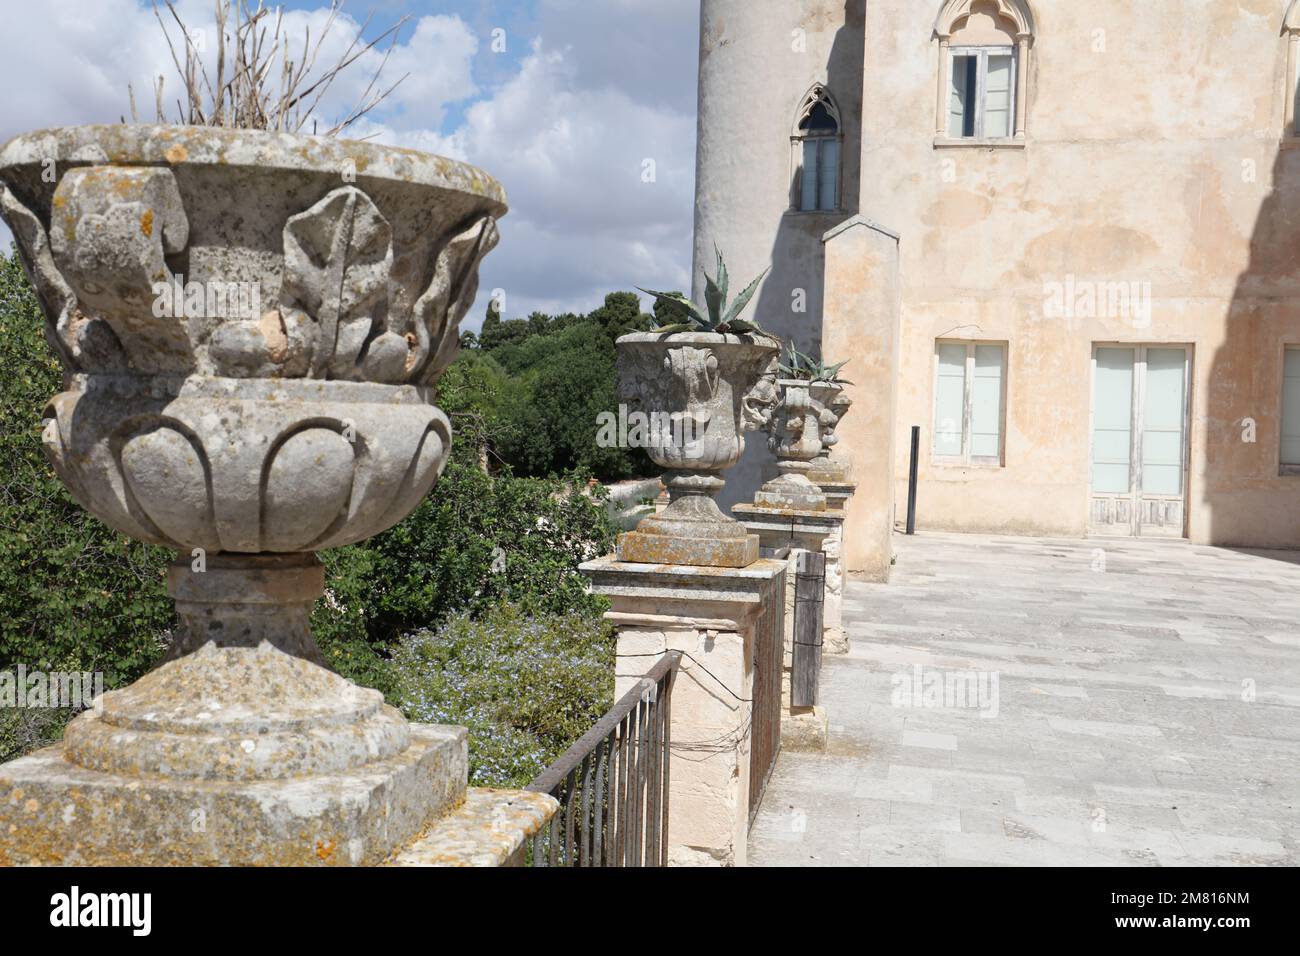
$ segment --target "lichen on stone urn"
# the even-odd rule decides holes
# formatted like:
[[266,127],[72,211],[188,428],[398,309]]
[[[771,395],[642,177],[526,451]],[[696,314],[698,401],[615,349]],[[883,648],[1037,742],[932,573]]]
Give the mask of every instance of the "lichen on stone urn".
[[[141,847],[131,861],[260,862],[378,862],[464,792],[463,744],[411,729],[377,692],[356,687],[325,669],[307,624],[311,606],[324,590],[318,551],[363,540],[400,522],[432,488],[450,453],[451,424],[432,403],[432,388],[458,348],[460,321],[476,295],[479,263],[498,241],[496,222],[506,211],[504,192],[488,175],[462,163],[405,150],[286,134],[219,128],[122,126],[55,129],[19,137],[0,149],[0,205],[44,312],[46,337],[66,368],[65,388],[46,408],[43,444],[53,468],[82,506],[125,535],[179,551],[168,578],[179,621],[169,661],[128,689],[113,691],[69,726],[58,774],[48,762],[0,767],[0,852],[14,859],[24,834],[59,830],[59,819],[4,803],[4,789],[83,794],[90,816],[137,800],[201,804],[221,818],[204,835],[167,823],[168,847]],[[87,831],[66,823],[65,861],[115,862]],[[310,798],[270,786],[283,779],[309,781]],[[316,843],[346,851],[320,855]]]
[[758,540],[739,523],[722,512],[714,499],[725,483],[720,473],[738,462],[745,447],[744,433],[764,427],[775,400],[774,384],[778,345],[766,336],[688,332],[684,333],[632,333],[617,340],[619,397],[643,417],[646,433],[640,443],[654,462],[667,470],[663,477],[671,501],[665,510],[642,520],[635,529],[619,537],[618,558],[626,562],[744,568],[758,559]]

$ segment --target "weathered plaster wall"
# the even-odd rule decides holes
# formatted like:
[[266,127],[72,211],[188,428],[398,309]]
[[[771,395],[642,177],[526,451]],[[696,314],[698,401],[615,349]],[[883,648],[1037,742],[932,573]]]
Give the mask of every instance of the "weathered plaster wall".
[[[1081,535],[1087,528],[1090,469],[1091,348],[1094,342],[1175,343],[1193,347],[1188,530],[1194,542],[1300,546],[1300,477],[1278,477],[1282,347],[1300,343],[1300,152],[1282,141],[1287,81],[1283,19],[1289,0],[1088,0],[1030,0],[1036,28],[1028,75],[1028,132],[1025,149],[935,148],[938,45],[932,34],[940,0],[871,0],[867,3],[703,0],[696,270],[711,261],[714,240],[724,247],[737,277],[775,266],[759,300],[760,321],[815,348],[822,309],[818,236],[856,211],[900,233],[901,355],[895,449],[896,502],[905,502],[909,426],[923,427],[919,520],[921,528]],[[963,468],[931,464],[934,341],[938,336],[1008,342],[1005,467]],[[817,79],[828,80],[846,115],[862,119],[861,161],[845,177],[862,183],[860,199],[838,216],[788,214],[791,122],[802,93]],[[1046,283],[1069,278],[1092,283],[1150,283],[1151,320],[1121,315],[1060,319],[1046,314]],[[727,503],[749,496],[767,457],[752,437],[746,459],[730,475]],[[872,347],[850,318],[836,338],[847,343],[848,374],[873,367]],[[791,30],[809,28],[807,54],[791,52]],[[808,289],[808,313],[791,313],[791,295]],[[845,100],[855,72],[864,91],[859,103]],[[1258,423],[1254,444],[1241,441],[1246,416]],[[855,465],[877,451],[857,447]]]
[[[723,251],[736,292],[770,265],[772,269],[755,300],[753,314],[763,327],[795,340],[804,351],[820,345],[823,264],[821,236],[854,212],[860,185],[858,176],[863,50],[863,0],[702,0],[699,119],[694,270],[696,301],[703,301],[702,270],[715,271],[714,243]],[[816,81],[827,84],[842,116],[845,138],[841,213],[798,213],[789,211],[793,172],[790,140],[800,102]],[[759,484],[776,474],[762,436],[750,436],[745,457],[727,474],[728,484],[718,499],[724,507],[751,500]],[[802,303],[796,303],[796,290],[802,290]]]
[[[1038,29],[1031,58],[1027,146],[1024,150],[936,149],[933,132],[938,51],[928,7],[908,0],[872,0],[867,13],[862,209],[902,232],[902,358],[898,433],[920,423],[928,450],[933,424],[933,352],[937,336],[1009,341],[1005,468],[938,467],[922,454],[919,526],[959,530],[1082,534],[1088,518],[1091,343],[1105,341],[1181,343],[1194,346],[1189,507],[1192,540],[1265,545],[1300,545],[1300,479],[1277,477],[1281,343],[1300,341],[1300,152],[1281,150],[1286,56],[1282,0],[1156,0],[1139,4],[1124,0],[1039,0],[1031,4]],[[1070,275],[1089,282],[1151,282],[1152,308],[1149,329],[1139,317],[1049,318],[1043,283]],[[900,494],[905,499],[907,446],[899,441],[896,463]],[[1258,422],[1257,443],[1243,444],[1240,420],[1248,415]]]

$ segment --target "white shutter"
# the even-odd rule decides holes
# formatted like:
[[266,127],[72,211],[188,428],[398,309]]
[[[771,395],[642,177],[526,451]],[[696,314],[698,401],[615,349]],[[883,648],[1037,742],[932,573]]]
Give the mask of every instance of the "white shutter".
[[1300,348],[1288,348],[1285,352],[1285,373],[1282,404],[1281,427],[1281,463],[1285,465],[1300,465]]
[[1185,350],[1148,348],[1146,354],[1142,431],[1142,491],[1147,494],[1166,495],[1181,495],[1183,483],[1183,445],[1185,370]]
[[826,139],[821,142],[819,172],[819,210],[834,210],[838,208],[839,144],[837,139]]
[[941,344],[937,348],[937,369],[934,426],[934,455],[945,457],[961,457],[963,449],[963,434],[967,348],[965,344]]
[[966,118],[969,110],[973,109],[973,98],[974,90],[970,88],[970,80],[971,76],[970,65],[977,57],[962,55],[952,55],[951,60],[949,118],[949,137],[958,138],[965,136]]
[[1001,459],[1003,410],[1002,406],[1004,362],[1004,351],[1001,346],[987,345],[976,345],[975,350],[971,402],[971,429],[970,454],[972,459]]
[[812,211],[817,209],[818,188],[818,141],[814,139],[806,139],[803,144],[803,166],[801,176],[801,197],[800,210],[805,211]]
[[1130,467],[1132,447],[1132,421],[1135,362],[1135,353],[1133,348],[1097,348],[1095,359],[1093,458],[1092,491],[1104,494],[1127,494],[1132,491]]
[[987,70],[983,135],[988,138],[1003,138],[1011,135],[1012,97],[1012,70],[1013,58],[1010,54],[1000,55],[990,54],[987,58]]

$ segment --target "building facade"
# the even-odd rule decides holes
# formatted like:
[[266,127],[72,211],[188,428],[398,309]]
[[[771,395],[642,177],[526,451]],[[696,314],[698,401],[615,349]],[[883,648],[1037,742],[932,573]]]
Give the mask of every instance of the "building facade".
[[[758,322],[816,353],[833,342],[859,403],[850,418],[886,415],[890,434],[848,444],[866,506],[894,509],[906,499],[910,429],[921,426],[918,525],[923,529],[1051,535],[1160,535],[1228,546],[1300,547],[1300,138],[1295,134],[1300,3],[1268,0],[702,0],[695,273],[711,266],[715,242],[739,281],[771,268],[756,302]],[[854,223],[897,238],[896,276],[854,244],[830,251]],[[765,449],[751,446],[723,495],[745,500],[771,466]],[[894,330],[895,355],[880,343],[881,323]],[[879,557],[852,562],[878,571]],[[893,282],[892,295],[869,296]]]

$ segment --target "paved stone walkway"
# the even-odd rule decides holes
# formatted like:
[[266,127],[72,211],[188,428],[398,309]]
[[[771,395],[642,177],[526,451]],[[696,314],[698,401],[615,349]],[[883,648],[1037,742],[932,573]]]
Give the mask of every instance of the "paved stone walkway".
[[897,565],[891,585],[849,584],[844,604],[851,654],[825,659],[821,697],[830,717],[831,741],[827,754],[782,753],[751,837],[750,865],[1296,865],[1300,860],[1300,553],[1219,549],[1130,539],[1056,540],[935,534],[896,539]]

